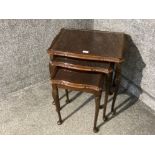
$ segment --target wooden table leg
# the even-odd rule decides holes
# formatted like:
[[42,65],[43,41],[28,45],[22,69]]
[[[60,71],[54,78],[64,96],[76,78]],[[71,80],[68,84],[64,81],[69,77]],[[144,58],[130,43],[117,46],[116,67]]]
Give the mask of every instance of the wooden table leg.
[[[51,62],[50,61],[49,66],[50,77],[51,81],[52,79],[55,75],[57,70],[57,67],[51,64],[53,63]],[[55,105],[55,102],[53,100],[52,104]]]
[[116,98],[118,94],[120,84],[121,78],[121,64],[116,64],[116,68],[115,73],[116,71],[115,76],[114,82],[116,86],[115,90],[112,104],[111,109],[111,111],[114,115],[115,113],[115,109],[114,109]]
[[110,78],[109,76],[110,80],[109,78],[110,84],[109,83],[110,86],[109,91],[109,95],[111,95],[115,92],[113,91],[114,83],[113,84],[114,77],[114,67],[115,67],[114,63],[111,63],[110,65],[113,70],[110,74]]
[[56,85],[52,85],[53,90],[52,93],[53,98],[55,103],[56,109],[56,110],[58,114],[59,119],[57,123],[58,125],[62,124],[62,120],[60,110],[60,104],[59,100],[58,89]]
[[106,114],[107,105],[108,101],[109,90],[110,84],[110,76],[108,73],[106,76],[106,83],[105,96],[104,102],[103,113],[103,118],[106,122],[107,119]]
[[96,125],[97,125],[97,121],[99,112],[100,103],[101,95],[97,95],[99,96],[95,96],[95,114],[94,121],[94,125],[93,129],[94,133],[97,133],[99,130]]
[[68,91],[69,90],[65,89],[66,97],[66,103],[68,104],[70,102],[69,98]]
[[51,80],[55,75],[57,71],[57,69],[58,67],[53,65],[51,61],[49,64],[50,77]]

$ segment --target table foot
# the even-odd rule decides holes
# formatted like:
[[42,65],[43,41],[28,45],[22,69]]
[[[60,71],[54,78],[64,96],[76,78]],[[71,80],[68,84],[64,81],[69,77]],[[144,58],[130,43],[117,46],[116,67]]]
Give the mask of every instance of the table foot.
[[64,101],[67,103],[65,104],[68,104],[72,101],[69,100]]
[[61,125],[63,121],[61,120],[62,121],[57,121],[57,124],[60,125]]
[[96,133],[100,130],[96,127],[94,129],[93,127],[93,132]]

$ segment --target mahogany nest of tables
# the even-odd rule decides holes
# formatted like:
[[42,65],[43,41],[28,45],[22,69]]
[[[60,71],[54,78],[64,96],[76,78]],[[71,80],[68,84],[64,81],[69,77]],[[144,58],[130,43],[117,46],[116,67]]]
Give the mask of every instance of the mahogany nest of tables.
[[106,121],[106,108],[108,100],[108,95],[114,93],[111,109],[111,113],[115,114],[115,110],[114,107],[119,88],[121,77],[121,64],[124,60],[124,52],[127,46],[126,43],[126,36],[124,33],[116,32],[112,32],[93,30],[88,30],[66,29],[63,28],[55,38],[47,52],[50,56],[50,60],[49,67],[52,86],[53,90],[52,92],[58,114],[59,118],[58,124],[61,124],[62,122],[60,111],[60,106],[58,92],[58,88],[64,88],[66,91],[67,100],[69,101],[68,93],[68,89],[75,90],[83,91],[95,94],[95,107],[94,129],[93,127],[95,133],[99,130],[96,126],[99,109],[100,103],[101,93],[104,87],[105,92],[105,96],[103,108],[103,117]]

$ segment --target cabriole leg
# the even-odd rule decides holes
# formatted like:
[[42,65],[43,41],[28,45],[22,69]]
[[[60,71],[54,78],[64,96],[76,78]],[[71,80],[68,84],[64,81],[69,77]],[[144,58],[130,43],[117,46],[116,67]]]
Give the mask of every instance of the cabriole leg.
[[115,103],[118,93],[121,79],[121,65],[120,64],[116,64],[116,79],[115,77],[116,88],[114,94],[113,100],[111,108],[111,111],[114,115],[116,113],[115,108],[114,110],[115,104]]
[[55,103],[56,109],[56,110],[58,114],[59,119],[57,123],[58,125],[62,124],[62,120],[60,110],[60,105],[58,92],[58,88],[54,85],[52,85],[53,90],[52,93],[53,98]]
[[105,96],[103,110],[103,118],[106,122],[107,119],[106,114],[107,105],[108,101],[109,90],[109,86],[110,76],[108,73],[106,76],[106,80],[105,85],[106,83]]
[[100,104],[100,100],[101,96],[95,96],[95,111],[94,124],[94,128],[93,129],[94,133],[97,133],[99,130],[96,125],[97,125],[97,121],[99,112]]

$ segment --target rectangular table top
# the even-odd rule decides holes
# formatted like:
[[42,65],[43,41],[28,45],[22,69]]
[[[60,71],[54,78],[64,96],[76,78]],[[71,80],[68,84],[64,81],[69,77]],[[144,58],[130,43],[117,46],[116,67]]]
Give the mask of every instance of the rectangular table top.
[[124,44],[125,40],[125,34],[123,33],[116,32],[112,32],[93,30],[87,30],[67,29],[62,29],[59,33],[55,38],[52,43],[48,51],[49,54],[63,56],[75,58],[90,60],[104,61],[113,62],[117,62],[119,63],[123,61]]

